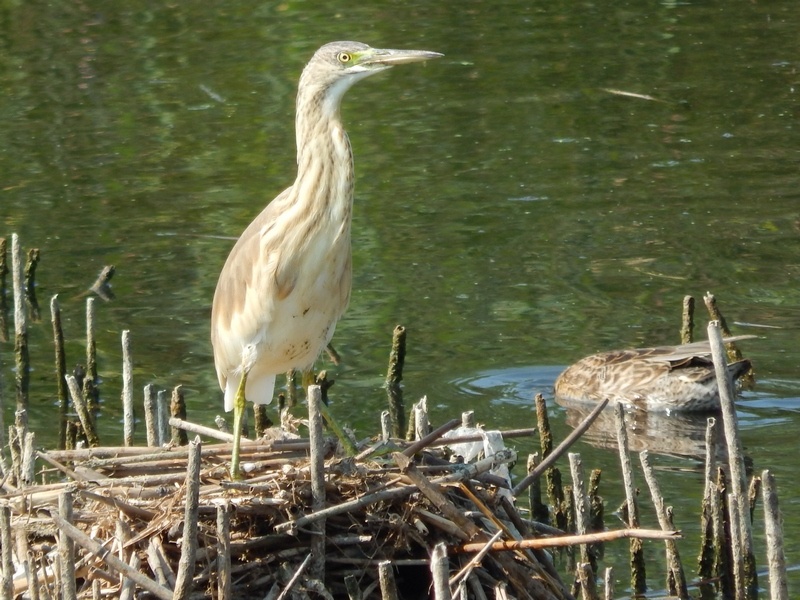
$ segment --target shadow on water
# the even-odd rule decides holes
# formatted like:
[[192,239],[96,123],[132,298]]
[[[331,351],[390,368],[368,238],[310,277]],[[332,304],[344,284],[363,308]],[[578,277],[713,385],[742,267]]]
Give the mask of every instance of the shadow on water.
[[[677,413],[671,414],[632,409],[625,411],[629,447],[632,452],[648,451],[649,453],[702,461],[705,456],[706,419],[714,416],[721,425],[720,414],[691,414]],[[614,451],[617,449],[616,421],[613,407],[605,409],[585,434],[584,441],[596,447]],[[574,427],[584,420],[593,408],[589,404],[559,400],[559,404],[566,410],[566,424]],[[717,450],[717,460],[722,461],[727,460],[727,454],[724,450],[724,438],[721,428],[717,426],[714,440]]]

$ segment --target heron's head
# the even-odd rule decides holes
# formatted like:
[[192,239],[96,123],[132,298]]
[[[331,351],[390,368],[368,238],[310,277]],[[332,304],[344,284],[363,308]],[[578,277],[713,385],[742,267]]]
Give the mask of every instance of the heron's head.
[[299,89],[301,94],[305,91],[323,92],[324,102],[336,111],[344,94],[356,81],[396,65],[423,61],[444,56],[436,52],[414,50],[376,49],[359,42],[345,41],[329,43],[323,46],[316,52],[303,71],[300,81]]

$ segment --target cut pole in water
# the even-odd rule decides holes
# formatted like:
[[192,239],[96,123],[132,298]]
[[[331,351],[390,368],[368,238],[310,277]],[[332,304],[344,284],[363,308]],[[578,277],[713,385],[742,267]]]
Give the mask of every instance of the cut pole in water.
[[[15,335],[16,388],[17,422],[17,427],[24,427],[27,422],[27,412],[29,400],[30,360],[28,347],[27,316],[24,288],[22,254],[18,234],[12,234],[12,279],[13,283]],[[24,422],[19,421],[24,418]]]
[[401,439],[406,428],[406,420],[401,383],[402,379],[406,349],[406,329],[401,325],[397,325],[394,329],[388,369],[386,380],[386,385],[389,407],[393,425],[392,430],[392,436]]

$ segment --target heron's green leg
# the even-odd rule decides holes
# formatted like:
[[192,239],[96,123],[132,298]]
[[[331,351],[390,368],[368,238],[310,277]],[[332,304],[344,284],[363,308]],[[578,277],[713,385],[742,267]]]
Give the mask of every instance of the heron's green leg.
[[[325,403],[320,403],[320,410],[327,425],[333,432],[340,442],[345,451],[348,456],[355,456],[358,452],[355,445],[335,419]],[[313,385],[315,382],[313,370],[303,372],[302,382],[307,395],[309,385]]]
[[341,443],[347,455],[351,457],[357,454],[358,450],[350,438],[334,418],[328,407],[324,403],[320,403],[320,411],[327,425],[334,433]]
[[244,371],[234,399],[234,421],[233,425],[234,431],[234,437],[230,471],[231,479],[236,480],[241,479],[241,474],[239,469],[241,436],[242,430],[242,423],[244,412],[246,406],[245,391],[247,376],[247,372]]

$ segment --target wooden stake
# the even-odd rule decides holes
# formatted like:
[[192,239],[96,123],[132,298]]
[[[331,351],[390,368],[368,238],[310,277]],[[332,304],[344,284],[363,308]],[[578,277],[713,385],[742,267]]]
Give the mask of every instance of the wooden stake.
[[[529,490],[529,504],[533,520],[543,523],[549,523],[550,518],[548,506],[542,499],[541,479],[537,478],[531,484]],[[534,472],[540,463],[539,453],[533,453],[528,456],[526,473],[529,475]]]
[[255,437],[259,438],[263,436],[269,428],[273,426],[273,421],[269,418],[266,405],[253,403],[254,421]]
[[[628,440],[623,406],[618,402],[615,407],[615,420],[619,454],[626,496],[627,518],[629,527],[634,528],[639,527],[639,513],[631,463],[628,453]],[[631,562],[631,585],[636,593],[644,593],[646,589],[646,573],[643,549],[640,539],[632,538],[630,542]]]
[[717,422],[715,417],[708,417],[705,435],[705,446],[706,454],[704,470],[704,477],[705,483],[704,496],[708,496],[715,487],[714,480],[717,467]]
[[[29,400],[30,362],[28,347],[27,318],[24,289],[22,254],[18,234],[12,234],[12,273],[14,304],[15,340],[15,356],[16,370],[15,374],[16,392],[17,418],[27,419],[27,412]],[[16,426],[23,426],[27,423],[17,422]]]
[[762,493],[763,497],[765,529],[771,600],[788,600],[789,596],[783,538],[782,517],[778,503],[777,489],[774,477],[769,470],[763,470],[762,475]]
[[513,596],[510,595],[508,591],[508,585],[506,581],[498,581],[495,585],[494,590],[495,600],[513,600]]
[[[715,296],[708,291],[704,297],[704,300],[712,321],[718,321],[724,338],[731,337],[731,333],[724,316],[719,308]],[[725,351],[728,358],[728,362],[735,362],[743,359],[743,354],[736,345],[735,341],[730,341],[725,344]],[[755,376],[752,368],[740,377],[738,381],[739,385],[745,389],[751,389],[755,384]]]
[[[580,454],[576,453],[569,453],[568,455],[573,485],[573,489],[576,523],[576,532],[582,535],[588,533],[589,515],[589,503],[586,488],[582,462]],[[590,557],[586,545],[580,546],[581,562],[586,563],[590,563]]]
[[169,442],[171,438],[171,434],[169,422],[170,415],[169,412],[170,408],[166,390],[158,390],[156,397],[156,420],[158,445],[163,446]]
[[40,310],[36,296],[35,283],[35,272],[40,259],[40,253],[39,249],[33,248],[28,251],[27,259],[24,271],[24,282],[26,300],[30,313],[32,322],[38,322],[40,319]]
[[187,416],[186,406],[182,386],[178,385],[173,390],[170,405],[170,419],[167,420],[171,428],[171,441],[173,445],[180,446],[184,446],[188,444],[188,437],[187,432],[183,429],[172,425],[172,418],[179,419],[185,421]]
[[12,539],[11,510],[9,506],[5,505],[0,506],[0,562],[2,565],[2,573],[0,573],[0,600],[13,600],[14,597],[13,584],[14,567],[12,559]]
[[748,490],[747,507],[749,511],[748,515],[751,527],[754,519],[754,514],[762,483],[760,478],[754,475],[750,480],[750,484]]
[[382,600],[399,600],[391,561],[386,560],[380,562],[378,566],[379,578]]
[[397,325],[394,329],[388,369],[386,380],[386,387],[388,396],[389,408],[392,418],[393,427],[392,436],[401,439],[406,428],[406,422],[403,398],[403,391],[401,386],[406,350],[406,329],[401,325]]
[[198,437],[189,444],[190,451],[186,479],[185,513],[181,549],[181,555],[179,560],[173,600],[183,600],[188,597],[192,590],[195,567],[195,556],[198,546],[198,517],[202,443]]
[[731,542],[730,546],[732,554],[732,569],[736,600],[745,600],[747,596],[745,578],[745,560],[743,552],[741,533],[742,524],[741,521],[742,517],[739,503],[732,493],[728,493],[727,498],[730,527]]
[[683,300],[682,323],[680,333],[681,344],[688,344],[693,342],[694,320],[695,300],[692,296],[686,295]]
[[486,593],[482,586],[478,577],[474,572],[468,577],[467,582],[475,600],[488,600]]
[[381,437],[382,441],[386,442],[393,434],[393,421],[390,414],[390,410],[383,410],[380,415],[381,429]]
[[[588,493],[590,508],[589,531],[601,531],[605,529],[604,518],[604,502],[599,492],[602,473],[602,469],[593,469],[590,475]],[[602,546],[589,546],[590,555],[594,561],[603,556],[603,550]]]
[[230,514],[231,506],[230,501],[226,499],[224,503],[217,505],[217,517],[216,521],[217,537],[217,557],[216,561],[217,593],[217,597],[221,600],[231,598],[231,565]]
[[157,392],[154,384],[147,384],[144,388],[144,410],[147,445],[151,447],[155,447],[159,446],[158,440]]
[[121,399],[123,410],[123,445],[129,447],[134,445],[135,419],[133,393],[133,369],[131,351],[131,336],[129,330],[123,330],[121,335],[122,355],[122,386]]
[[35,445],[35,432],[26,431],[20,437],[22,453],[21,470],[21,483],[25,486],[29,486],[35,484],[35,463],[36,453],[34,449]]
[[716,491],[713,497],[714,503],[712,509],[715,546],[715,557],[714,574],[718,579],[722,598],[733,598],[735,594],[735,584],[733,574],[734,569],[733,562],[733,544],[731,533],[730,511],[727,500],[727,494],[728,482],[723,467],[718,467],[716,479]]
[[363,594],[359,586],[358,578],[354,575],[346,575],[344,579],[345,587],[347,591],[348,597],[349,600],[363,600]]
[[[322,391],[320,385],[310,385],[308,389],[309,433],[311,447],[310,451],[311,457],[310,469],[311,473],[312,509],[315,513],[326,508],[325,472],[325,444],[323,432],[322,399]],[[323,518],[312,524],[311,553],[311,561],[309,565],[309,577],[324,582],[325,576],[325,554],[326,538],[325,534],[326,520]]]
[[717,304],[716,297],[710,292],[706,292],[703,299],[712,321],[716,321],[718,323],[724,337],[730,337],[731,333],[726,321]]
[[613,567],[606,567],[604,574],[604,600],[613,600],[614,596],[614,584]]
[[39,575],[33,553],[30,550],[27,537],[28,534],[25,528],[19,528],[16,533],[16,540],[17,556],[21,562],[25,573],[25,580],[27,584],[27,589],[30,596],[30,600],[39,600]]
[[[75,600],[77,593],[75,575],[75,560],[74,543],[72,539],[62,531],[59,536],[58,540],[60,572],[61,572],[62,600]],[[71,524],[73,516],[73,500],[71,491],[65,490],[59,496],[59,515],[66,523]]]
[[81,391],[84,404],[88,412],[88,416],[96,432],[96,415],[99,410],[98,393],[96,386],[93,380],[87,377],[83,381],[83,387]]
[[734,517],[740,531],[735,532],[741,543],[740,550],[744,562],[742,574],[745,598],[756,598],[758,587],[751,526],[748,512],[743,504],[746,497],[747,484],[743,450],[738,430],[738,419],[736,413],[733,382],[727,368],[727,359],[723,343],[721,326],[718,321],[711,321],[708,326],[708,333],[719,391],[731,478],[731,490],[736,504],[729,509],[739,511]]
[[11,468],[8,472],[11,483],[15,485],[21,485],[22,459],[22,450],[24,434],[27,430],[26,424],[26,416],[15,415],[15,421],[24,424],[19,426],[15,425],[9,426],[8,430],[9,436],[9,442],[8,447],[11,460]]
[[702,503],[701,524],[701,548],[698,560],[698,574],[702,580],[711,580],[713,576],[713,571],[715,559],[714,518],[713,510],[716,504],[717,487],[715,481],[717,444],[716,421],[715,417],[708,417],[705,438],[705,448],[704,491]]
[[[668,509],[665,505],[658,482],[649,461],[649,453],[643,450],[640,454],[640,460],[646,481],[650,490],[651,496],[658,520],[662,530],[671,531],[675,529]],[[673,540],[665,540],[666,558],[669,572],[667,580],[667,588],[669,593],[682,599],[688,599],[689,595],[683,570],[677,546]]]
[[58,448],[63,450],[66,446],[66,427],[68,408],[68,390],[65,378],[66,374],[66,359],[64,347],[64,340],[58,296],[55,295],[51,298],[50,307],[54,341],[57,396],[59,405]]
[[553,447],[553,439],[549,423],[549,419],[545,400],[543,394],[537,394],[534,399],[538,429],[540,440],[541,453],[543,459],[548,457],[552,451]]
[[449,582],[449,562],[447,554],[447,547],[442,541],[434,546],[430,562],[430,568],[432,575],[434,592],[433,596],[435,600],[452,600]]
[[583,600],[599,600],[595,582],[594,573],[590,564],[586,562],[583,562],[578,564],[576,571],[576,575],[581,588]]
[[[563,530],[567,531],[576,531],[575,512],[575,500],[571,485],[565,485],[563,490],[564,494],[562,504],[563,517],[565,518]],[[566,569],[573,572],[577,566],[577,562],[575,558],[576,547],[571,546],[565,549],[565,553],[567,557],[566,564]]]
[[[98,372],[96,358],[95,321],[95,299],[89,296],[86,300],[86,349],[87,353],[86,366],[86,380],[91,381],[91,395],[88,407],[91,412],[96,411],[99,401],[99,393],[97,389],[98,377]],[[86,387],[84,381],[84,388]]]
[[414,419],[414,440],[421,440],[431,432],[431,426],[429,418],[427,402],[427,396],[423,396],[413,407]]
[[335,384],[335,380],[328,379],[326,370],[320,370],[312,379],[312,383],[320,387],[321,401],[326,407],[329,403],[328,390]]
[[0,341],[4,342],[8,341],[8,314],[7,291],[7,275],[9,272],[7,260],[7,242],[6,238],[0,238]]

